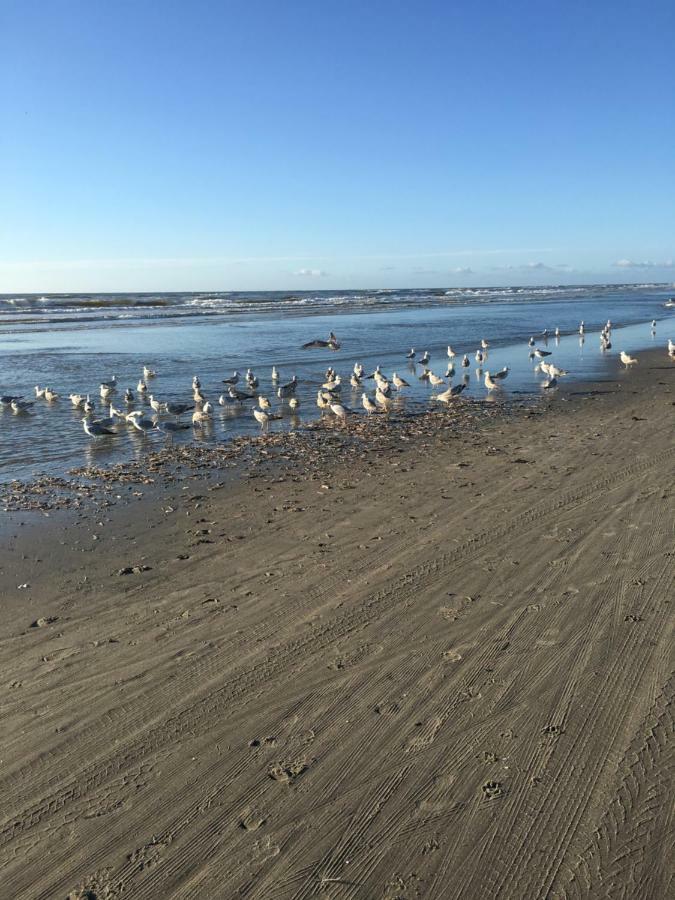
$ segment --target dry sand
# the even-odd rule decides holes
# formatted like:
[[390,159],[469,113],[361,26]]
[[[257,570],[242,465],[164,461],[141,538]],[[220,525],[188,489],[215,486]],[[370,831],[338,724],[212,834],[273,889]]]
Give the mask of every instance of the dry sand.
[[5,525],[1,563],[0,690],[2,695],[0,845],[0,893],[3,898],[402,898],[665,898],[670,893],[672,839],[672,689],[674,365],[663,354],[642,354],[639,368],[626,374],[614,365],[609,381],[550,399],[545,410],[495,418],[478,430],[448,431],[390,443],[380,439],[304,473],[296,461],[262,463],[252,477],[214,488],[212,481],[177,481],[118,508],[54,513],[44,521],[13,513]]

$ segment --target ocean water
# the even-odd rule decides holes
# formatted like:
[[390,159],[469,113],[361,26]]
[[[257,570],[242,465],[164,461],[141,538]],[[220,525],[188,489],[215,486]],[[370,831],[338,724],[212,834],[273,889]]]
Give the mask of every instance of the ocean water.
[[[614,363],[620,349],[635,351],[675,338],[675,311],[664,308],[664,302],[675,293],[674,285],[616,285],[325,292],[200,293],[63,295],[0,295],[0,393],[32,397],[34,384],[52,386],[62,397],[52,405],[38,400],[27,416],[0,409],[0,482],[46,472],[57,474],[83,464],[103,465],[142,455],[165,440],[159,433],[146,436],[120,425],[119,435],[94,442],[82,432],[81,415],[67,399],[69,392],[89,393],[97,404],[97,414],[105,415],[98,384],[116,374],[121,388],[113,402],[121,408],[124,387],[135,389],[144,363],[158,371],[148,390],[161,400],[191,400],[191,377],[199,374],[204,392],[215,404],[214,422],[207,428],[192,428],[176,437],[179,441],[221,441],[238,434],[260,432],[248,405],[242,409],[218,407],[217,398],[224,389],[222,378],[251,367],[260,379],[260,391],[278,405],[270,378],[272,364],[280,370],[281,384],[298,375],[299,416],[272,423],[273,429],[298,427],[319,415],[314,399],[329,364],[344,377],[343,402],[363,415],[360,393],[351,391],[348,380],[354,362],[360,361],[369,372],[379,363],[389,376],[394,369],[412,385],[398,400],[398,408],[415,413],[433,403],[433,392],[404,358],[410,347],[431,352],[431,369],[443,377],[447,366],[446,346],[450,342],[457,353],[455,382],[467,379],[466,397],[489,399],[473,357],[482,337],[490,341],[490,351],[482,370],[512,367],[500,396],[513,398],[541,393],[541,379],[534,374],[526,341],[533,334],[552,355],[550,360],[570,371],[570,378],[600,377]],[[300,349],[305,341],[326,337],[332,329],[343,343],[340,351]],[[600,353],[598,331],[608,318],[615,324],[611,352]],[[544,343],[540,332],[558,326],[563,336]],[[472,365],[465,371],[458,364],[463,353],[469,353]],[[586,323],[586,340],[580,344],[577,333],[580,320]],[[651,319],[657,319],[656,335],[651,334]],[[373,382],[364,382],[372,394]]]

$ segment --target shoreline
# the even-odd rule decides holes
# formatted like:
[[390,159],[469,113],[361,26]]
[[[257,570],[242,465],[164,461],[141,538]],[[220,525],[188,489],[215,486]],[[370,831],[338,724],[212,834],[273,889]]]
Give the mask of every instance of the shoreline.
[[[158,433],[145,437],[118,425],[117,436],[92,443],[67,398],[68,392],[99,394],[94,376],[108,378],[114,370],[121,386],[135,386],[142,361],[150,358],[159,376],[149,387],[159,400],[190,401],[189,386],[193,373],[199,373],[206,397],[216,406],[211,426],[175,434],[175,443],[213,444],[260,431],[250,411],[226,404],[222,409],[216,401],[223,388],[224,372],[252,366],[260,377],[260,389],[284,419],[272,425],[271,431],[301,428],[316,419],[316,391],[323,382],[325,366],[334,365],[346,377],[354,361],[378,361],[386,372],[396,368],[410,383],[401,402],[412,411],[429,407],[429,390],[408,367],[401,340],[407,338],[432,350],[432,368],[441,375],[447,362],[446,347],[438,345],[441,323],[461,355],[476,345],[480,332],[496,335],[485,368],[509,367],[512,371],[504,387],[508,396],[535,396],[539,389],[525,350],[526,342],[513,336],[534,328],[542,316],[555,316],[566,331],[573,314],[569,309],[533,310],[525,303],[510,320],[511,309],[500,304],[498,312],[483,312],[473,325],[463,311],[456,321],[428,309],[416,323],[389,313],[369,316],[363,333],[356,316],[343,316],[345,348],[340,354],[299,350],[304,339],[323,326],[285,321],[278,326],[269,323],[260,332],[252,321],[238,329],[218,326],[207,333],[190,325],[181,333],[131,327],[127,335],[106,336],[103,330],[89,339],[75,332],[55,340],[55,348],[44,346],[45,337],[28,340],[22,351],[7,344],[6,366],[14,358],[16,370],[3,372],[3,393],[32,395],[32,384],[41,383],[46,369],[62,399],[51,405],[39,400],[27,415],[17,417],[3,408],[2,423],[7,439],[0,450],[3,483],[13,478],[28,480],[38,471],[55,477],[84,464],[104,466],[143,455],[163,440]],[[594,335],[590,332],[584,350],[572,334],[547,342],[557,364],[582,379],[595,377],[606,365],[596,348]],[[297,417],[275,401],[276,387],[268,379],[272,360],[276,361],[284,381],[297,374],[299,380]],[[640,323],[616,328],[615,340],[638,352],[655,341],[644,318]],[[485,390],[472,365],[464,398],[485,399]],[[347,389],[345,401],[361,412],[360,396]],[[669,326],[661,324],[657,331],[661,340],[668,336]],[[223,342],[229,348],[226,362],[220,348]],[[139,400],[137,405],[152,416],[149,406]],[[459,366],[455,381],[467,374]],[[499,324],[510,321],[506,333]],[[99,401],[98,416],[106,414]]]
[[[98,466],[90,465],[71,466],[60,472],[39,472],[28,478],[9,478],[0,482],[0,507],[5,513],[31,509],[45,511],[63,508],[75,508],[105,493],[106,487],[115,484],[147,483],[147,470],[156,475],[161,472],[173,477],[171,466],[180,468],[183,464],[195,471],[222,466],[232,467],[240,464],[247,455],[266,445],[286,444],[291,452],[297,438],[305,442],[312,433],[334,431],[334,423],[315,412],[315,417],[298,419],[294,427],[253,434],[236,432],[220,440],[190,440],[176,444],[150,444],[142,461],[127,458]],[[547,404],[551,398],[540,389],[510,391],[506,385],[506,395],[467,396],[450,405],[434,404],[431,396],[424,399],[403,394],[400,398],[406,405],[401,411],[396,405],[386,417],[380,410],[375,417],[366,417],[360,407],[349,419],[350,431],[366,436],[364,429],[384,420],[399,427],[402,421],[426,419],[430,416],[449,418],[459,413],[478,412],[491,406],[498,407],[502,412],[533,404]],[[554,396],[564,396],[573,393],[573,389],[590,381],[587,373],[573,373],[560,381]],[[602,375],[608,378],[617,361],[617,354],[600,357]],[[655,347],[631,347],[631,351],[643,354],[660,353]],[[598,375],[592,381],[603,381]],[[575,336],[566,333],[562,338]],[[438,427],[447,427],[446,421]],[[621,336],[621,327],[616,334]]]
[[[335,428],[254,440],[248,471],[212,478],[198,470],[158,485],[124,484],[129,502],[42,513],[8,512],[0,561],[0,590],[5,598],[0,638],[0,683],[4,684],[0,864],[11,896],[109,896],[186,897],[221,889],[220,896],[293,897],[322,892],[335,897],[567,895],[605,890],[615,857],[625,859],[621,877],[637,896],[657,896],[667,886],[667,778],[663,748],[672,693],[672,550],[674,365],[663,350],[641,352],[638,370],[623,374],[614,358],[603,381],[575,383],[512,415],[484,403],[378,425],[362,436]],[[610,829],[617,803],[625,815],[619,831]]]

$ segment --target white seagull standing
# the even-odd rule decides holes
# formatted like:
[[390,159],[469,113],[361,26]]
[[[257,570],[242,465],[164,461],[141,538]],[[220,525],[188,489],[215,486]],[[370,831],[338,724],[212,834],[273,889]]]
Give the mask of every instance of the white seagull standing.
[[260,423],[262,429],[267,427],[270,421],[281,419],[281,415],[273,414],[267,410],[256,408],[252,410],[254,418]]
[[333,413],[341,422],[346,424],[347,415],[348,409],[340,403],[331,403],[330,408]]
[[362,404],[367,414],[370,415],[377,411],[377,406],[369,396],[365,392],[362,396]]
[[92,420],[85,416],[82,420],[84,430],[87,435],[95,439],[99,437],[116,434],[111,429],[100,423]]
[[638,364],[638,358],[632,357],[623,350],[620,353],[620,359],[626,369],[628,369],[630,366]]

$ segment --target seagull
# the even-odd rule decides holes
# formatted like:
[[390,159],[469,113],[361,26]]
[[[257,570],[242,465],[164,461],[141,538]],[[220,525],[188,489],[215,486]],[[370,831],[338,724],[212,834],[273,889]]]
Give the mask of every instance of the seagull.
[[407,355],[406,353],[406,359],[413,360],[415,359],[416,353],[414,346]]
[[144,395],[147,391],[147,386],[145,382],[141,379],[139,379],[137,386],[137,392]]
[[470,366],[470,362],[467,354],[465,354],[462,359],[461,363],[462,367],[468,367]]
[[124,401],[127,405],[131,405],[135,402],[134,395],[130,388],[126,388],[124,396]]
[[551,389],[556,387],[557,385],[557,379],[554,377],[550,377],[543,385],[544,390],[545,389]]
[[151,393],[149,396],[149,400],[151,408],[157,413],[159,413],[163,410],[164,406],[161,402],[155,399]]
[[447,368],[445,375],[446,378],[453,378],[455,374],[455,368],[454,363],[450,362]]
[[675,343],[671,340],[673,339],[669,339],[668,344],[668,353],[670,357],[675,357]]
[[491,379],[505,379],[508,375],[510,370],[509,367],[505,367],[497,372],[491,374]]
[[560,336],[560,331],[559,327],[556,326],[555,331],[554,333],[556,338],[559,338]]
[[447,403],[459,396],[466,387],[466,383],[462,383],[449,387],[447,390],[437,395],[435,399],[442,402]]
[[362,386],[362,382],[360,378],[353,372],[350,378],[350,383],[353,388],[358,388]]
[[258,404],[261,409],[266,411],[271,409],[271,402],[267,397],[260,395],[258,398]]
[[272,367],[271,379],[274,383],[275,382],[279,380],[279,374],[277,369],[276,366]]
[[331,403],[330,408],[333,413],[341,422],[346,423],[348,409],[340,403]]
[[156,430],[169,436],[178,431],[190,429],[190,425],[186,423],[169,421],[167,422],[157,423],[155,427]]
[[178,403],[174,402],[167,402],[165,406],[166,411],[177,418],[186,412],[191,408],[189,404]]
[[430,356],[429,351],[425,351],[422,357],[418,360],[418,364],[425,366],[429,363],[430,360]]
[[116,423],[116,420],[114,408],[112,404],[110,404],[109,409],[109,416],[102,419],[96,420],[96,423],[101,426],[108,429],[113,428]]
[[59,398],[59,394],[51,389],[48,386],[45,390],[45,398],[48,402],[52,402]]
[[534,355],[539,358],[544,358],[548,356],[552,355],[552,351],[547,351],[539,349],[534,350]]
[[582,320],[579,327],[579,333],[582,337],[585,333],[585,325],[583,320]]
[[339,350],[341,345],[334,333],[331,330],[328,340],[324,340],[316,339],[308,342],[302,345],[301,349],[324,349]]
[[230,406],[236,402],[237,402],[235,398],[231,397],[229,393],[225,395],[221,394],[219,397],[218,402],[220,406]]
[[[82,407],[85,399],[81,394],[74,394],[70,393],[69,398],[74,408],[78,408]],[[44,391],[42,395],[44,397]]]
[[11,408],[13,412],[18,414],[25,413],[34,405],[34,401],[28,401],[17,398],[11,401]]
[[291,380],[291,381],[279,387],[277,391],[277,395],[281,400],[295,394],[298,382],[297,380],[297,376],[294,375]]
[[370,415],[377,411],[377,406],[375,402],[365,393],[362,396],[362,404],[367,414]]
[[376,389],[375,396],[375,400],[377,404],[385,408],[388,408],[390,403],[390,397],[378,388]]
[[330,405],[330,401],[324,394],[322,390],[317,391],[317,405],[321,410],[326,409]]
[[478,364],[481,365],[484,359],[483,354],[480,349],[478,350],[475,355],[475,359]]
[[246,378],[248,386],[252,389],[257,388],[259,384],[259,380],[254,374],[251,369],[247,369]]
[[4,407],[10,407],[13,401],[22,399],[18,396],[12,395],[2,395],[0,398],[0,404]]
[[529,340],[528,341],[528,346],[533,347],[535,344],[535,340],[533,336],[530,336]]
[[239,380],[239,372],[235,370],[230,378],[226,379],[222,379],[222,383],[235,386]]
[[293,395],[289,400],[289,408],[295,413],[300,406],[300,401]]
[[147,435],[150,431],[155,430],[156,426],[154,421],[143,417],[142,411],[136,411],[135,413],[129,414],[125,419],[132,424],[134,428]]
[[396,372],[394,372],[392,378],[393,383],[396,389],[400,391],[402,389],[410,386],[408,382],[404,379],[399,376]]
[[115,388],[103,383],[100,386],[100,395],[103,400],[107,399],[115,392]]
[[143,378],[147,381],[148,379],[156,377],[157,374],[156,371],[151,369],[144,365],[143,368]]
[[429,382],[433,387],[437,387],[441,385],[441,384],[445,384],[445,381],[434,373],[430,371],[428,378]]
[[270,413],[266,410],[255,408],[252,411],[254,418],[261,424],[261,428],[265,428],[269,423],[271,421],[281,419],[280,415]]
[[354,364],[353,372],[357,378],[362,379],[365,375],[365,370],[362,364],[358,362]]
[[454,360],[456,358],[456,354],[451,345],[447,345],[447,355],[450,360]]
[[117,380],[116,375],[113,375],[111,379],[109,381],[105,381],[101,382],[101,385],[104,386],[114,389],[116,389],[117,384]]
[[431,372],[430,371],[427,367],[425,367],[422,373],[419,377],[419,380],[428,380],[430,376]]
[[192,416],[192,421],[193,425],[202,426],[206,422],[210,421],[212,417],[210,410],[206,405],[201,409],[195,409]]
[[240,391],[231,385],[228,390],[229,396],[234,400],[241,402],[245,400],[255,400],[255,395],[250,393]]
[[620,353],[620,359],[626,369],[633,365],[638,364],[638,358],[632,357],[623,350]]
[[338,374],[333,380],[329,380],[321,386],[326,390],[339,393],[341,390],[341,378]]
[[89,395],[87,395],[85,400],[82,406],[84,412],[88,414],[93,412],[95,408],[95,404],[91,400]]
[[109,435],[113,435],[116,433],[99,422],[90,420],[86,415],[82,420],[84,430],[87,435],[95,439],[96,438]]
[[193,390],[201,388],[201,382],[198,376],[194,374],[192,381],[192,388]]
[[488,370],[485,370],[484,381],[486,387],[488,391],[492,391],[501,387],[501,385],[493,380]]
[[36,399],[44,399],[45,395],[46,388],[42,388],[42,390],[37,384],[35,387],[35,393]]

